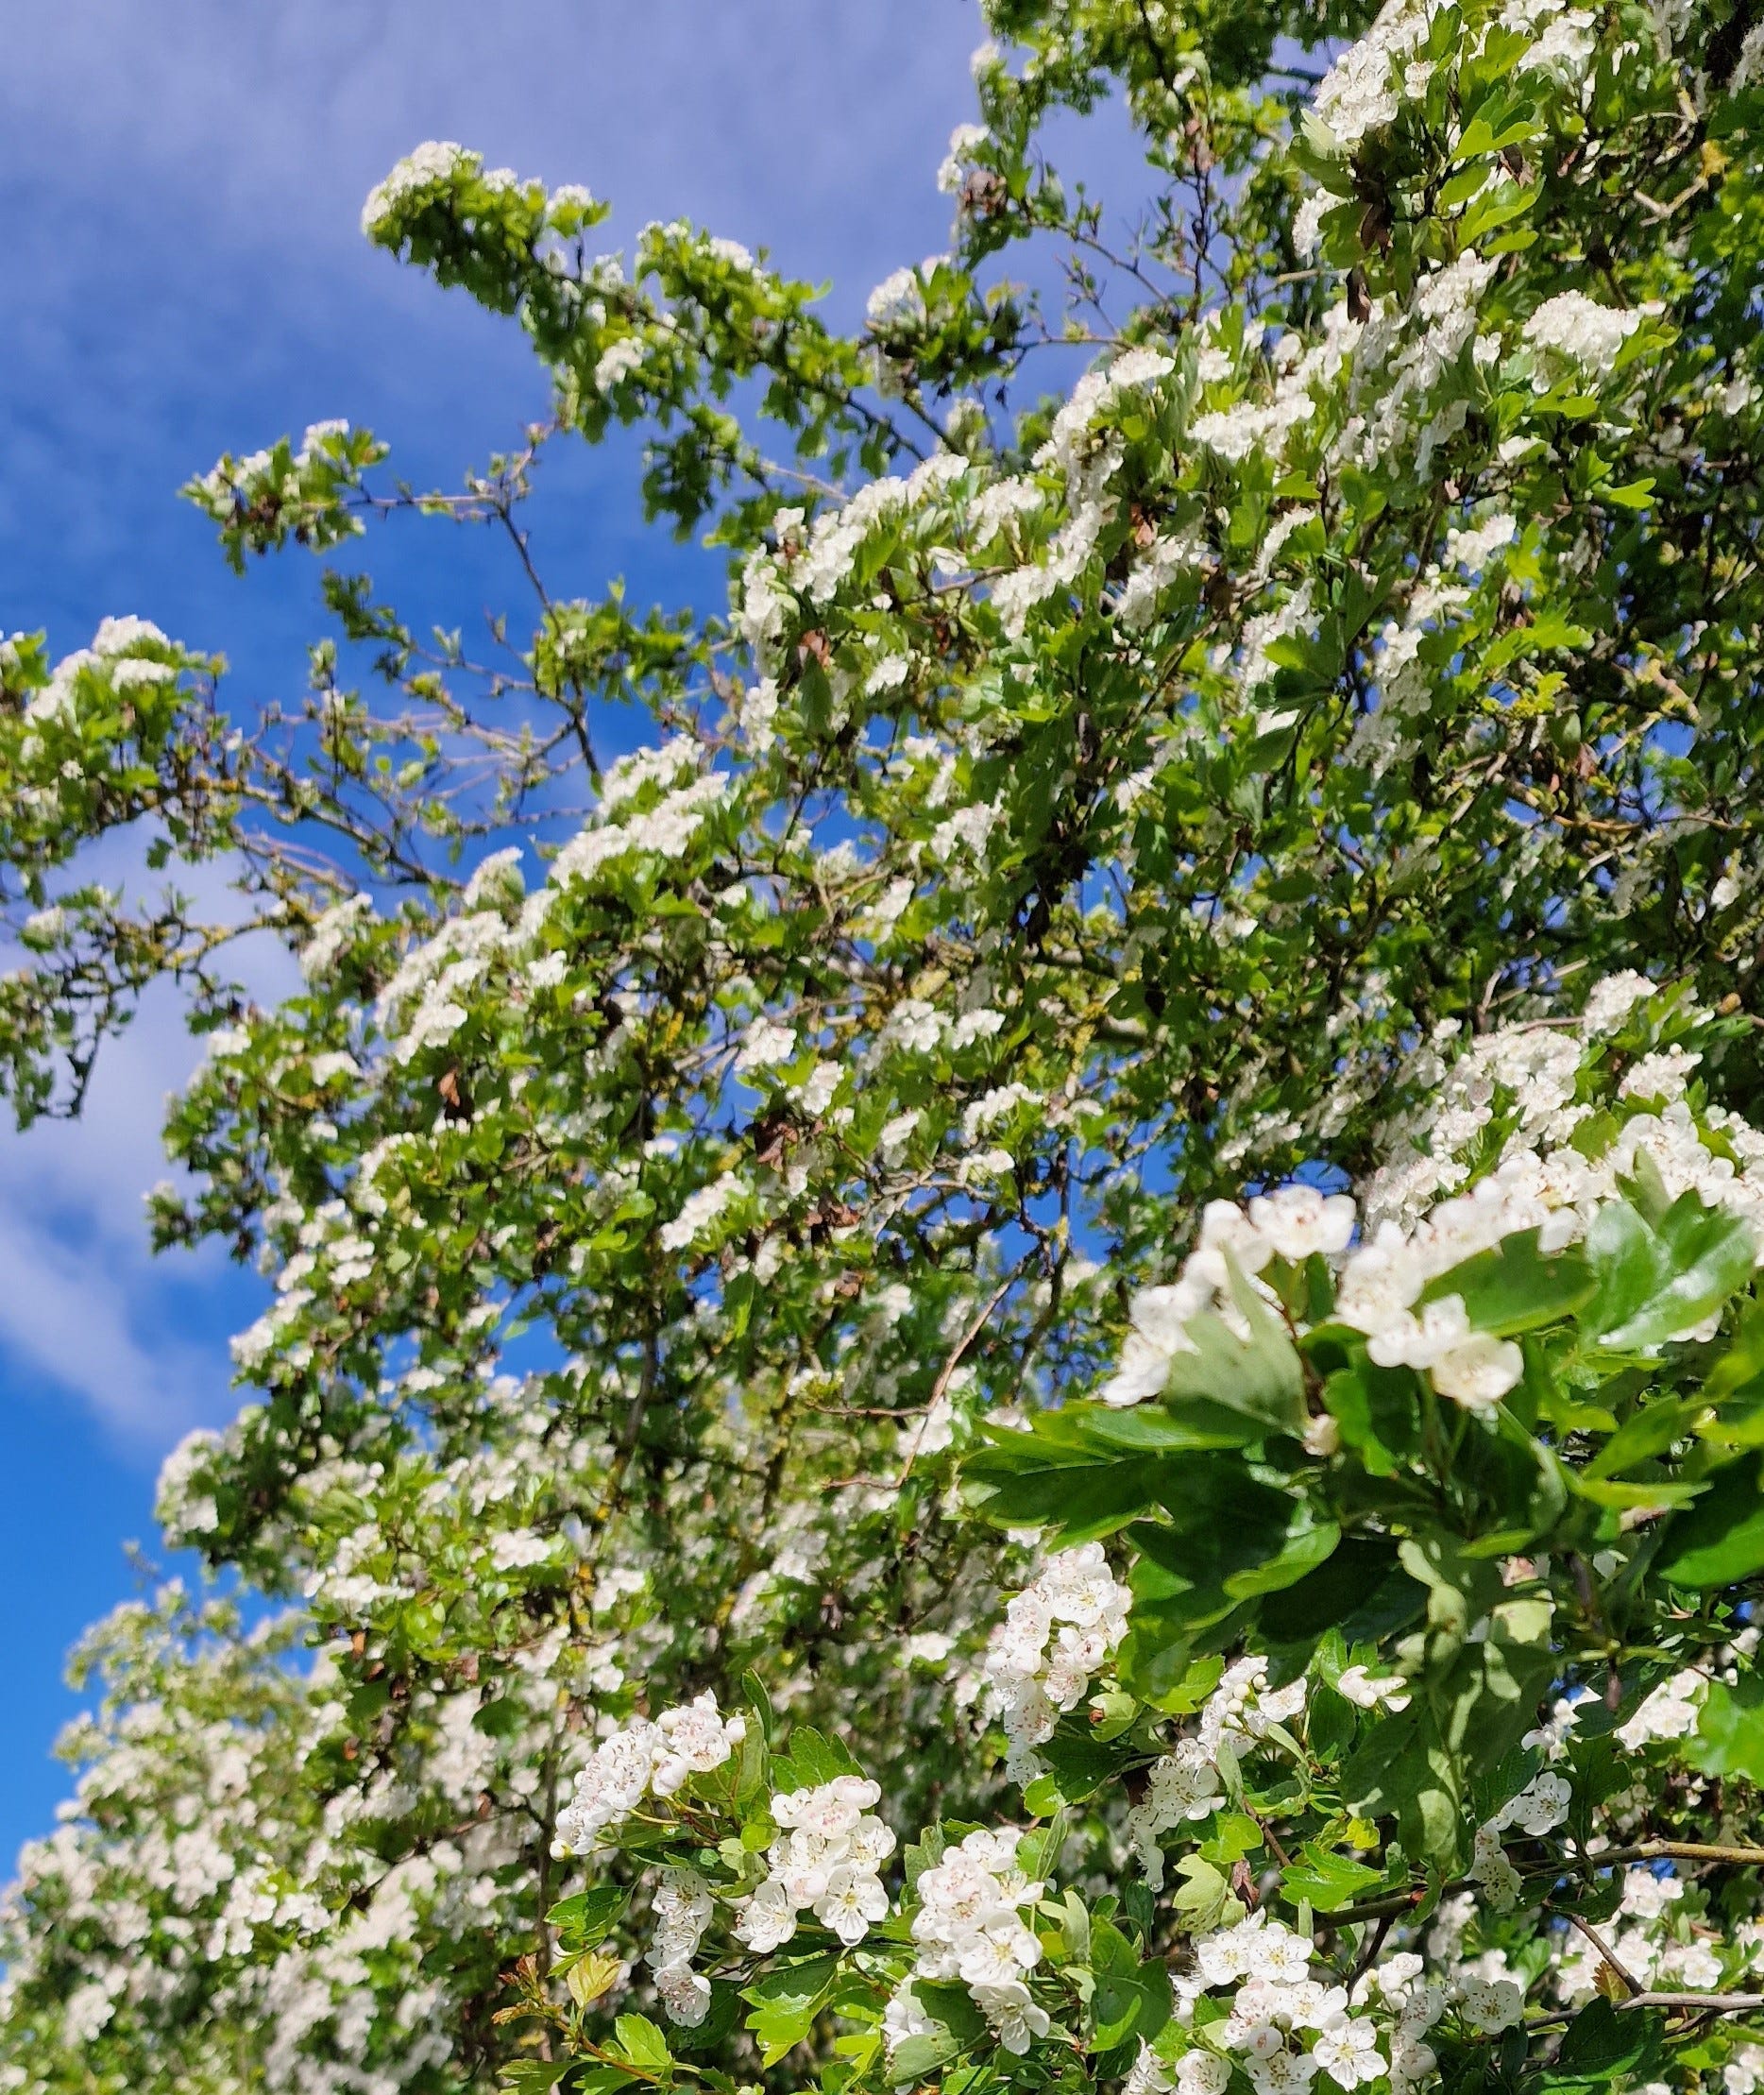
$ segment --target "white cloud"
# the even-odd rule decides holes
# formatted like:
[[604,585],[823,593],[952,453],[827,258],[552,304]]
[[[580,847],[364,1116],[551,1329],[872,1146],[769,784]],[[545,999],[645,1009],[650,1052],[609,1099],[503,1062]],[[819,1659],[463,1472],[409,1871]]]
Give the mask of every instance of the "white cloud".
[[[216,1243],[157,1259],[150,1252],[143,1204],[147,1188],[170,1176],[161,1134],[168,1097],[187,1081],[202,1051],[187,1031],[180,995],[163,982],[150,988],[133,1023],[101,1050],[80,1117],[41,1120],[23,1134],[0,1131],[0,1354],[80,1401],[129,1455],[153,1459],[192,1424],[222,1422],[236,1408],[226,1340],[230,1329],[250,1320],[267,1289],[261,1279],[233,1266]],[[230,948],[231,971],[247,994],[266,1002],[287,993],[297,978],[291,957],[267,936],[254,935]],[[124,834],[87,855],[81,873],[133,896],[157,891],[163,878],[144,869],[144,838]],[[239,921],[225,862],[182,871],[177,884],[212,922]]]
[[26,1135],[0,1135],[0,1353],[77,1400],[133,1452],[150,1458],[193,1423],[223,1419],[233,1409],[224,1342],[228,1307],[246,1292],[215,1254],[156,1263],[148,1252],[142,1195],[166,1172],[158,1139],[164,1093],[189,1073],[194,1054],[169,996],[156,998],[136,1026],[100,1060],[86,1116],[77,1122],[38,1123]]

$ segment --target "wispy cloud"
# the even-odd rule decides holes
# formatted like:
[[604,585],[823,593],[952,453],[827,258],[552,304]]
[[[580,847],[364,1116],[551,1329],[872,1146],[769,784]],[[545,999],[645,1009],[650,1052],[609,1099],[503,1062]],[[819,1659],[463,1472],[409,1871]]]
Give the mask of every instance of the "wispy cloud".
[[223,1419],[230,1408],[226,1352],[218,1341],[228,1305],[246,1292],[209,1255],[178,1268],[154,1266],[147,1252],[142,1193],[164,1173],[156,1140],[164,1091],[187,1075],[192,1053],[178,1015],[162,999],[100,1068],[88,1117],[78,1124],[42,1125],[0,1146],[0,1347],[32,1381],[59,1388],[90,1411],[133,1453],[149,1457],[190,1424]]
[[[27,1133],[0,1139],[0,1355],[80,1402],[131,1457],[152,1458],[190,1425],[222,1422],[234,1407],[226,1337],[232,1324],[248,1320],[265,1289],[262,1280],[232,1266],[217,1244],[157,1260],[149,1250],[143,1206],[146,1189],[170,1176],[161,1134],[168,1096],[187,1082],[199,1056],[176,989],[161,983],[149,990],[132,1024],[101,1053],[80,1118],[39,1121]],[[264,1000],[286,994],[296,978],[292,961],[275,941],[254,934],[233,946],[234,974],[246,993]],[[145,837],[123,837],[90,854],[89,875],[123,891],[162,884],[143,867]],[[186,873],[178,885],[212,921],[239,921],[224,861]]]

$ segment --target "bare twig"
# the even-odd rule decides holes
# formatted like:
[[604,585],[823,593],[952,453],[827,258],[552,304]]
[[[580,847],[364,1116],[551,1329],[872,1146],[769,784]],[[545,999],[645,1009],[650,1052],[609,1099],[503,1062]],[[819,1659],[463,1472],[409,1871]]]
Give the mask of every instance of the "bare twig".
[[942,1364],[897,1480],[897,1485],[904,1485],[916,1458],[926,1428],[958,1365],[978,1337],[995,1310],[1018,1277],[1014,1270],[996,1289]]

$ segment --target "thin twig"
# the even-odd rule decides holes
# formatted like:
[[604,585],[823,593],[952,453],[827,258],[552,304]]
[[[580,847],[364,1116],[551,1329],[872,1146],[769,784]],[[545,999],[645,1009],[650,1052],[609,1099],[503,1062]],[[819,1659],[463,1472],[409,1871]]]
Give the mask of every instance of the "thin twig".
[[1591,1944],[1603,1961],[1617,1976],[1632,1999],[1645,1990],[1642,1984],[1618,1959],[1598,1932],[1577,1915],[1555,1908],[1549,1910],[1561,1912],[1561,1916]]
[[[1583,1857],[1581,1865],[1594,1873],[1636,1861],[1681,1860],[1728,1864],[1742,1866],[1764,1867],[1764,1848],[1666,1841],[1648,1841]],[[1341,1925],[1390,1916],[1399,1916],[1418,1907],[1426,1894],[1423,1886],[1347,1908],[1330,1916],[1333,1924]],[[1575,1866],[1571,1860],[1559,1860],[1520,1871],[1521,1877],[1534,1878],[1569,1874]],[[1474,1880],[1467,1878],[1453,1881],[1441,1888],[1441,1897],[1478,1888]]]
[[904,1486],[912,1467],[927,1426],[958,1367],[1018,1277],[1013,1271],[997,1288],[944,1362],[936,1381],[897,1481],[897,1486]]

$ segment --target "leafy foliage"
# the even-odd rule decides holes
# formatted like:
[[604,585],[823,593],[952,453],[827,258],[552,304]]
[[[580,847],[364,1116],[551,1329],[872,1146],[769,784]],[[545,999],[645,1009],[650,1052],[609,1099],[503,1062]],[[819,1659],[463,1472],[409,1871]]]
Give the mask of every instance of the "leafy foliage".
[[[370,239],[523,328],[553,385],[552,413],[450,492],[387,485],[374,436],[332,421],[192,479],[231,565],[298,547],[332,561],[304,698],[231,711],[221,662],[126,620],[58,662],[40,635],[0,646],[0,893],[19,962],[0,982],[0,1077],[21,1119],[77,1108],[94,1057],[155,979],[178,981],[208,1056],[167,1122],[184,1186],[155,1198],[161,1242],[218,1238],[273,1276],[274,1302],[235,1348],[248,1403],[166,1465],[165,1530],[272,1606],[267,1617],[170,1585],[93,1632],[70,1815],[24,1857],[8,1920],[0,2070],[18,2090],[551,2090],[1124,2086],[1128,2095],[1756,2086],[1764,1407],[1759,498],[1764,28],[1751,5],[988,0],[975,123],[950,142],[951,247],[886,280],[848,336],[771,260],[685,224],[646,228],[630,261],[591,250],[604,205],[430,144],[367,199]],[[546,456],[640,427],[648,512],[727,559],[727,611],[689,618],[543,573],[528,504]],[[382,518],[402,510],[505,539],[517,594],[480,640],[412,630],[353,558]],[[1127,235],[1051,162],[1052,120],[1116,95],[1135,127],[1145,179]],[[301,988],[265,1010],[229,979],[232,942],[268,929],[298,955]],[[1064,269],[1060,304],[1002,274],[1017,250]],[[127,894],[87,876],[124,838],[144,868]]]

